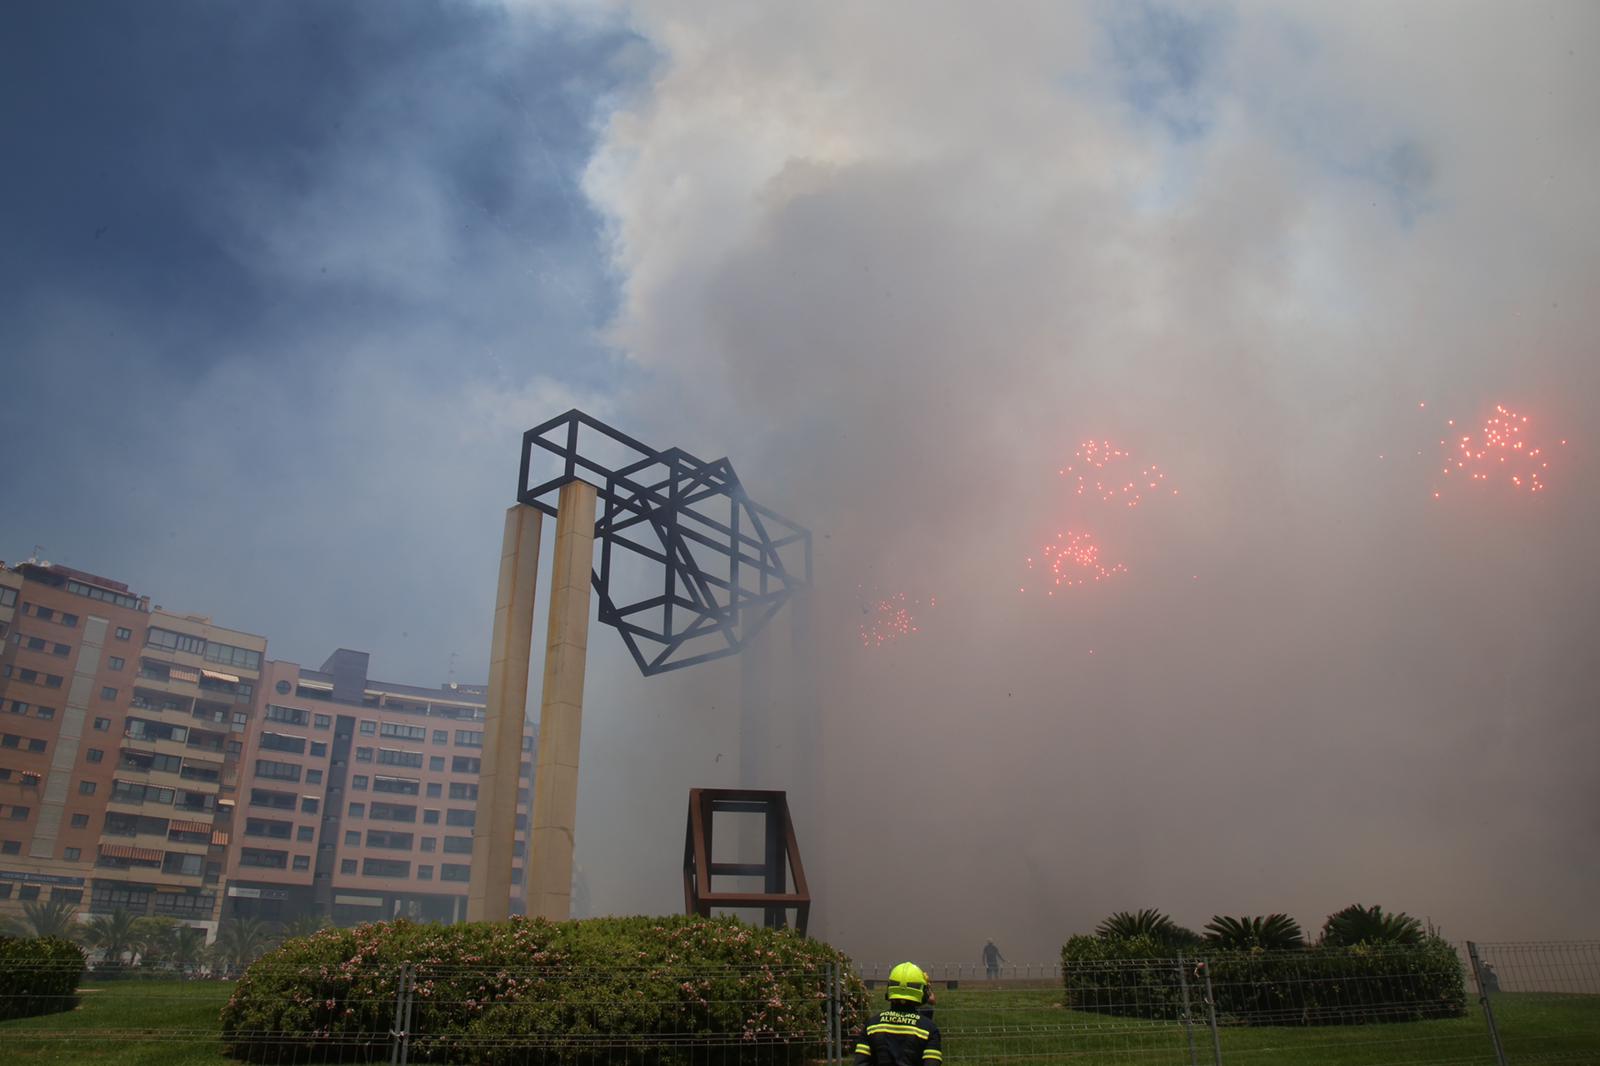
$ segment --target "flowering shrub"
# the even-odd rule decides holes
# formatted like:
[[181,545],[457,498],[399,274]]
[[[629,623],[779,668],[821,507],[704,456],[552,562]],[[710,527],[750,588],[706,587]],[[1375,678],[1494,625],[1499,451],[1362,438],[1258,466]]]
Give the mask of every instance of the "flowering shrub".
[[0,936],[0,1019],[30,1016],[69,1010],[77,1005],[76,993],[85,965],[84,955],[76,945],[60,937],[16,938]]
[[644,1064],[797,1063],[819,1056],[826,1031],[830,966],[840,967],[843,1032],[852,1034],[864,1019],[867,993],[843,953],[788,931],[752,927],[731,919],[633,917],[553,923],[539,918],[445,926],[399,921],[324,931],[288,942],[249,967],[222,1013],[223,1038],[230,1055],[254,1061],[306,1060],[317,1055],[340,1061],[388,1060],[403,967],[409,966],[411,983],[410,1052],[416,1060],[492,1064],[526,1060],[534,1048],[541,1063],[627,1062]]

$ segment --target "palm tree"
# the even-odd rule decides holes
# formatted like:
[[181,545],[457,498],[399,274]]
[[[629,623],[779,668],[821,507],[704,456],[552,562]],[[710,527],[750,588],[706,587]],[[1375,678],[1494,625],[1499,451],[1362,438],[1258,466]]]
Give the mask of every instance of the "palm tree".
[[184,925],[173,930],[170,947],[170,961],[182,973],[189,973],[199,966],[205,954],[206,938],[206,931],[201,928]]
[[216,939],[211,950],[214,961],[226,974],[242,970],[273,946],[277,939],[263,922],[256,918],[245,917],[227,920],[219,925]]
[[76,909],[74,905],[63,900],[53,900],[46,902],[30,901],[24,904],[25,919],[36,937],[57,937],[69,939],[79,926],[75,921]]
[[140,964],[146,966],[170,964],[176,932],[181,926],[177,920],[169,917],[141,917],[135,921],[138,953]]
[[317,913],[304,913],[285,923],[281,927],[281,935],[283,939],[297,938],[311,935],[324,929],[330,928],[331,924],[327,916]]
[[1323,927],[1321,943],[1328,946],[1342,947],[1360,944],[1387,945],[1414,945],[1422,942],[1423,930],[1420,921],[1402,912],[1385,914],[1380,906],[1366,907],[1360,904],[1354,904],[1329,916]]
[[1096,926],[1095,934],[1104,939],[1131,939],[1141,937],[1147,938],[1162,946],[1173,947],[1184,947],[1199,943],[1201,938],[1192,931],[1177,924],[1167,915],[1155,909],[1146,909],[1136,912],[1116,912]]
[[18,938],[27,936],[27,931],[25,926],[14,918],[8,915],[0,915],[0,937]]
[[1284,914],[1275,913],[1264,917],[1258,916],[1244,917],[1216,916],[1205,926],[1207,942],[1226,948],[1241,950],[1293,950],[1305,947],[1302,930],[1294,919]]
[[140,950],[145,930],[140,925],[140,920],[125,909],[119,908],[109,914],[97,915],[84,924],[81,935],[84,943],[99,952],[104,962],[114,965],[122,965],[125,956],[132,956]]

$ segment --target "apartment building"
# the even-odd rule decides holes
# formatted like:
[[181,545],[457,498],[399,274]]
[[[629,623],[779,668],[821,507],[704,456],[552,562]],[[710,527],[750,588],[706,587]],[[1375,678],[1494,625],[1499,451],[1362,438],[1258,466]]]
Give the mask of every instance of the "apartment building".
[[[289,662],[267,662],[262,675],[262,709],[251,732],[232,824],[235,836],[228,855],[225,913],[282,922],[313,912],[342,925],[401,916],[443,921],[464,920],[487,698],[485,686],[452,684],[430,689],[371,679],[367,653],[340,648],[314,671]],[[529,788],[519,790],[513,881],[513,909],[521,911]],[[531,777],[534,728],[526,728],[521,772],[526,783]]]
[[92,913],[116,910],[175,917],[211,929],[217,920],[238,766],[252,720],[266,639],[215,625],[206,616],[165,613],[118,581],[57,565],[32,560],[0,571],[4,651],[0,655],[0,909],[18,911],[26,901],[43,898],[69,901]]

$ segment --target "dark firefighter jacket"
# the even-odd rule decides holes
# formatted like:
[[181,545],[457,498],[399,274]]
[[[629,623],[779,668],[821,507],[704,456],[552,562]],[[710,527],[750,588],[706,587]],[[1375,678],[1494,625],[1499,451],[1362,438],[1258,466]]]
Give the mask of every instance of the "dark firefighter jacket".
[[915,1009],[903,1010],[890,1008],[872,1017],[864,1027],[855,1045],[855,1066],[921,1066],[925,1063],[943,1063],[940,1034],[930,1015],[919,1014]]

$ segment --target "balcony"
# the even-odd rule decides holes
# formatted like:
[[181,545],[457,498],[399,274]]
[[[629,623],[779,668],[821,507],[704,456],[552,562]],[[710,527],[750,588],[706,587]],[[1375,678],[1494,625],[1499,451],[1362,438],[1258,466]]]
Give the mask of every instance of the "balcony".
[[168,847],[167,833],[145,832],[126,832],[109,829],[104,829],[99,843],[101,847],[131,847],[147,851],[162,852]]
[[134,684],[136,690],[143,689],[150,692],[171,695],[192,701],[200,693],[199,682],[200,676],[199,671],[179,668],[167,673],[141,667]]
[[152,754],[165,755],[180,758],[193,754],[186,741],[160,738],[150,735],[132,735],[125,732],[121,742],[123,749]]

